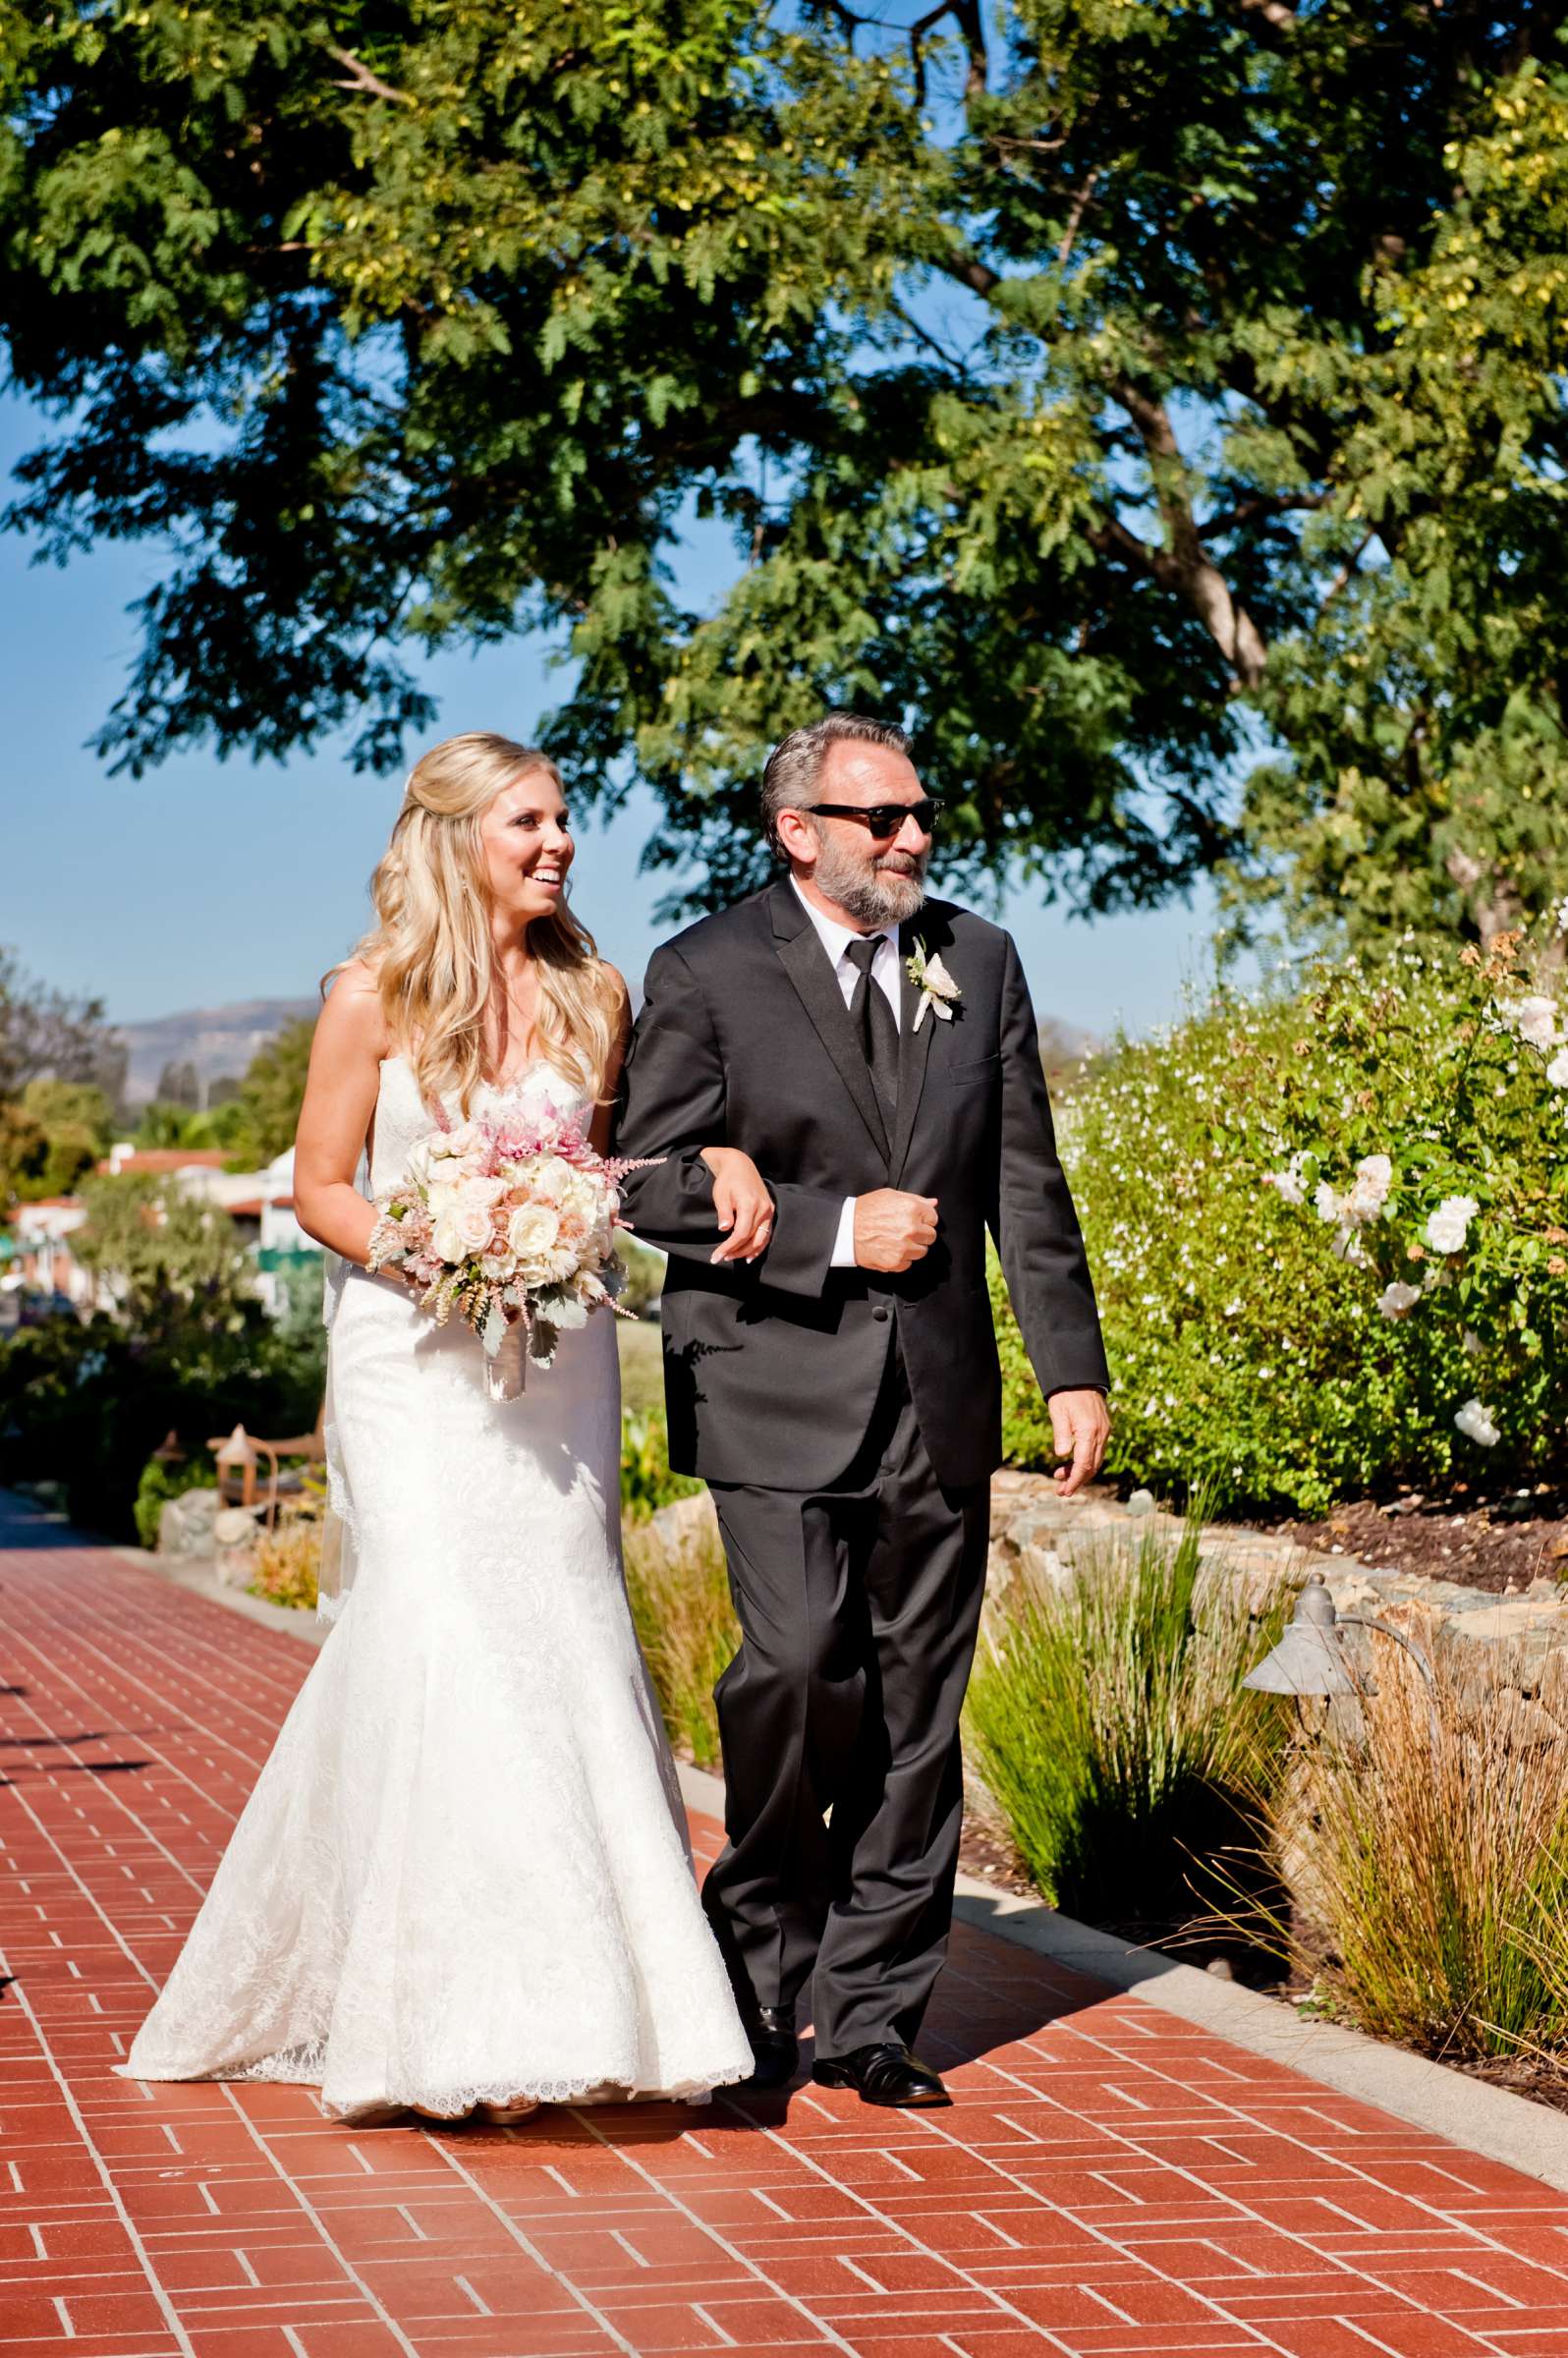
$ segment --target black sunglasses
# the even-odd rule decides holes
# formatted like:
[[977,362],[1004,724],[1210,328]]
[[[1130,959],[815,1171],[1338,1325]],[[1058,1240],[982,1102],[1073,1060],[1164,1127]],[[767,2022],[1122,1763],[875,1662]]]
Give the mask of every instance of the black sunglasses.
[[913,818],[923,833],[929,833],[941,806],[935,798],[924,797],[912,803],[879,805],[864,807],[825,803],[804,807],[810,814],[845,817],[865,823],[871,835],[880,838],[896,836],[906,819]]

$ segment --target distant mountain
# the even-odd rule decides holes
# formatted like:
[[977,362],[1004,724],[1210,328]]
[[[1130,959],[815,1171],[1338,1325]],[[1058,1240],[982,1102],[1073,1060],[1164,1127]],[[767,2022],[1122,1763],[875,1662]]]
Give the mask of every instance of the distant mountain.
[[313,997],[298,999],[254,999],[218,1008],[180,1012],[144,1022],[122,1023],[114,1027],[128,1045],[130,1059],[125,1093],[128,1104],[141,1104],[154,1097],[160,1076],[169,1064],[193,1063],[203,1089],[222,1076],[242,1077],[254,1054],[288,1023],[316,1014],[320,1001]]

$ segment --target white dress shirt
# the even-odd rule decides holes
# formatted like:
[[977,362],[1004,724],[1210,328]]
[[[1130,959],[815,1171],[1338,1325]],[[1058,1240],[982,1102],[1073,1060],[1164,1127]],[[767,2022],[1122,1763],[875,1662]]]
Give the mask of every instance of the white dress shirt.
[[[860,975],[848,955],[850,944],[869,937],[828,916],[808,899],[792,875],[791,883],[825,949],[847,1008],[852,1002]],[[870,972],[872,984],[880,988],[893,1013],[895,1030],[901,1029],[901,997],[896,926],[876,936],[877,946]],[[831,1257],[832,1267],[855,1267],[854,1223],[855,1197],[844,1201]]]

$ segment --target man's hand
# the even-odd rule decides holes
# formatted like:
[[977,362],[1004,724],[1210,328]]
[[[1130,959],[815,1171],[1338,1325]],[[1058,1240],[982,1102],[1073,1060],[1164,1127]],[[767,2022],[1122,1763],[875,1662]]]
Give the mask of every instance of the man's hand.
[[891,1189],[878,1189],[855,1199],[854,1221],[855,1260],[858,1266],[886,1273],[901,1272],[924,1256],[937,1237],[937,1200]]
[[1094,1388],[1060,1390],[1051,1394],[1047,1402],[1056,1453],[1072,1462],[1055,1467],[1052,1478],[1058,1497],[1070,1498],[1098,1473],[1103,1460],[1111,1427],[1105,1397]]
[[722,1148],[702,1148],[700,1156],[713,1174],[713,1198],[715,1217],[724,1239],[710,1257],[710,1263],[753,1262],[765,1250],[771,1238],[775,1209],[774,1202],[751,1157],[738,1150]]

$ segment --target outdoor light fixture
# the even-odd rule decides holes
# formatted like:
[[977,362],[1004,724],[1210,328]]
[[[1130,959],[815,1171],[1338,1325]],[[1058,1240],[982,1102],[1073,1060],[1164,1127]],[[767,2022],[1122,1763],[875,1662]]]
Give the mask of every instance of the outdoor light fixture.
[[1277,1645],[1241,1682],[1246,1688],[1280,1694],[1331,1698],[1359,1691],[1367,1683],[1356,1678],[1346,1660],[1341,1632],[1348,1627],[1361,1627],[1394,1640],[1415,1661],[1427,1689],[1433,1744],[1440,1740],[1432,1666],[1424,1650],[1396,1626],[1373,1617],[1338,1613],[1320,1573],[1314,1572],[1298,1598],[1291,1621]]
[[1297,1599],[1292,1619],[1277,1645],[1243,1680],[1244,1687],[1276,1694],[1330,1697],[1354,1692],[1356,1683],[1345,1668],[1338,1632],[1338,1615],[1320,1574],[1315,1572]]
[[215,1465],[219,1472],[243,1472],[246,1468],[254,1466],[257,1454],[243,1425],[237,1424],[230,1435],[217,1444],[209,1444],[215,1446]]

